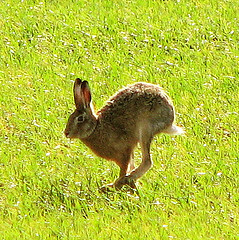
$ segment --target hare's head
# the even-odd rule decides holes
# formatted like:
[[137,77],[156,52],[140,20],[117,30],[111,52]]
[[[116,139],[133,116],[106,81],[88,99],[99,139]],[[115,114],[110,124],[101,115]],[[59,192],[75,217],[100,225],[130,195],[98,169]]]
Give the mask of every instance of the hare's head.
[[75,81],[73,90],[74,94],[74,99],[76,108],[75,110],[70,116],[64,132],[67,138],[79,138],[81,139],[86,138],[91,135],[91,134],[94,130],[96,126],[97,121],[95,116],[91,107],[91,94],[89,86],[87,81],[81,81],[78,77]]

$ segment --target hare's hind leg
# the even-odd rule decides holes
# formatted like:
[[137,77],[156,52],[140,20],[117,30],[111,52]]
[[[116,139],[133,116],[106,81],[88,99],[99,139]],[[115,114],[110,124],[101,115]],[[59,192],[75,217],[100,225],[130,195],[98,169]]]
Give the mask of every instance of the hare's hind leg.
[[127,174],[130,174],[135,168],[134,159],[134,155],[132,152],[131,157],[128,167],[127,172]]
[[142,153],[142,161],[138,168],[132,171],[128,177],[133,180],[136,180],[142,176],[150,169],[152,165],[152,161],[150,155],[150,149],[151,139],[153,138],[149,137],[151,138],[144,139],[141,141],[140,142]]

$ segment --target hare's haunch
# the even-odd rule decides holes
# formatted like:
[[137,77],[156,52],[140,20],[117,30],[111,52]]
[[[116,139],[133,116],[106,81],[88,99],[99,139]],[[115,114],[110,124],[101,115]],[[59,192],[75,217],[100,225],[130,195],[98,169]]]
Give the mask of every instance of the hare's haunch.
[[[90,148],[97,155],[108,160],[114,161],[120,168],[120,175],[113,185],[116,189],[120,189],[125,184],[135,187],[135,180],[141,177],[151,167],[152,163],[150,156],[150,145],[154,135],[161,133],[174,134],[183,134],[183,129],[173,124],[175,116],[174,108],[172,102],[163,90],[159,86],[147,83],[137,83],[128,86],[111,97],[104,107],[95,114],[91,102],[91,92],[87,81],[81,81],[78,77],[74,84],[74,98],[76,109],[70,116],[65,131],[66,138],[78,138]],[[138,168],[134,168],[133,153],[134,149],[138,142],[141,146],[142,154],[142,161]]]

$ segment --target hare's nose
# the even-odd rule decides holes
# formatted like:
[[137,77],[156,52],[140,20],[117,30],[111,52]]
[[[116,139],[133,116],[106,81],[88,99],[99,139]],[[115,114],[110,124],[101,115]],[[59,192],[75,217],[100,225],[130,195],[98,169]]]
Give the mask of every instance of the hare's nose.
[[65,136],[68,137],[69,137],[69,131],[64,131]]

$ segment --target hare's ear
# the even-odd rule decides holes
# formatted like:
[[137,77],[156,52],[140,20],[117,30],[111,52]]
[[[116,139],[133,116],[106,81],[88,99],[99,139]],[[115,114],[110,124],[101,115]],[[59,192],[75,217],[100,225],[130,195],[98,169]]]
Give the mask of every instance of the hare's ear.
[[91,102],[91,93],[89,85],[87,81],[83,81],[81,85],[81,93],[83,98],[84,104],[85,107],[89,107]]
[[83,107],[84,105],[84,103],[82,97],[81,90],[81,86],[82,82],[81,79],[77,78],[74,83],[73,94],[74,92],[74,99],[76,108],[79,109]]

